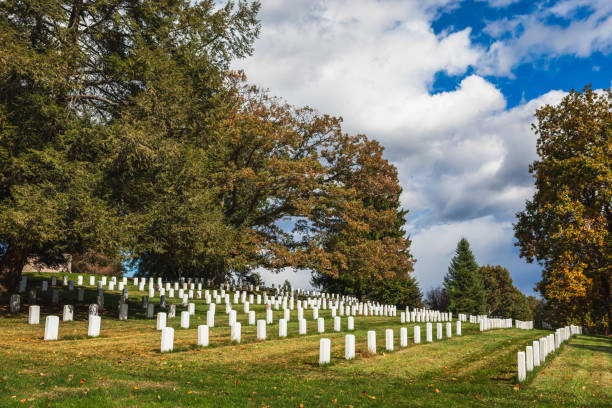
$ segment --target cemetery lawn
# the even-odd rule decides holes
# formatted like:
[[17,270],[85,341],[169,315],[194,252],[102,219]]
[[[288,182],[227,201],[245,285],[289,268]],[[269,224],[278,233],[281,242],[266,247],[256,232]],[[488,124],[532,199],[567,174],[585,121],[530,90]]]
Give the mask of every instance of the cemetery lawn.
[[[217,307],[215,327],[210,329],[210,347],[197,347],[197,325],[205,323],[205,300],[196,300],[196,316],[192,316],[190,329],[179,328],[181,307],[177,305],[177,318],[168,319],[168,325],[175,328],[174,352],[160,354],[160,332],[155,329],[155,320],[146,320],[139,299],[147,293],[138,291],[129,283],[130,307],[128,322],[117,320],[118,292],[106,292],[100,338],[87,338],[87,305],[93,302],[95,290],[88,288],[84,304],[76,304],[76,292],[62,291],[60,304],[75,304],[75,322],[60,322],[59,341],[43,341],[44,317],[50,314],[61,315],[60,306],[51,306],[44,296],[41,302],[41,325],[27,325],[27,303],[19,314],[11,315],[5,306],[0,312],[0,407],[133,407],[140,406],[169,407],[398,407],[413,406],[468,407],[562,406],[609,407],[612,403],[612,341],[609,337],[585,335],[573,338],[551,355],[535,375],[529,374],[526,382],[516,387],[516,352],[548,332],[536,330],[498,329],[480,333],[475,325],[463,323],[463,336],[436,341],[430,344],[413,344],[413,324],[399,324],[399,317],[355,317],[356,360],[344,361],[344,332],[334,333],[329,310],[321,310],[320,316],[325,317],[326,334],[318,335],[310,308],[304,312],[308,322],[308,336],[298,336],[297,311],[292,311],[287,338],[278,339],[278,319],[283,311],[274,311],[274,324],[267,327],[267,341],[256,341],[255,326],[249,326],[241,305],[235,305],[242,328],[242,343],[232,345],[224,307]],[[323,337],[331,338],[333,362],[324,368],[318,365],[319,339]],[[366,330],[376,330],[378,354],[369,356],[366,346]],[[384,352],[384,329],[395,330],[395,352]],[[409,328],[409,347],[399,348],[399,329],[402,325]],[[263,305],[254,305],[258,320],[264,316]],[[33,275],[28,279],[42,279],[41,275]]]

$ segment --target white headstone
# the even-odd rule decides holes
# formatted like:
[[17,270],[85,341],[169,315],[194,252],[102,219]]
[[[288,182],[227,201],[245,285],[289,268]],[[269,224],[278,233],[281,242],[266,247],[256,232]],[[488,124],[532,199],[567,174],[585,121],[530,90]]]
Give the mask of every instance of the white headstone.
[[[208,310],[206,313],[206,325],[209,327],[215,327],[215,311],[212,309],[208,309]],[[215,303],[211,303],[211,306],[215,305],[213,304]]]
[[420,326],[416,325],[414,327],[414,343],[417,344],[421,343],[420,328]]
[[287,335],[287,321],[284,319],[279,319],[279,337],[286,337]]
[[180,324],[181,328],[189,329],[189,325],[190,315],[188,311],[182,311],[181,314],[181,320]]
[[29,307],[29,316],[28,323],[31,324],[39,324],[40,322],[40,306],[38,305],[32,305],[30,306]]
[[387,351],[393,351],[394,349],[394,341],[393,336],[394,338],[393,330],[391,329],[386,329],[385,332],[385,347]]
[[346,360],[350,360],[355,358],[355,336],[351,334],[349,334],[345,336],[345,358]]
[[230,310],[229,315],[229,316],[228,324],[231,326],[236,323],[236,311],[234,310]]
[[533,344],[533,363],[534,367],[540,366],[540,344],[538,340],[534,340],[532,344]]
[[541,338],[540,340],[539,338],[540,348],[539,346],[540,362],[543,364],[545,361],[547,352],[546,343],[546,338]]
[[255,311],[252,310],[248,312],[248,321],[249,325],[253,325],[256,324],[256,316]]
[[188,306],[188,311],[190,315],[195,315],[195,303],[189,303]]
[[257,323],[257,339],[260,340],[265,340],[266,338],[266,320],[258,320]]
[[164,312],[159,312],[157,315],[157,321],[156,328],[157,330],[161,330],[166,327],[167,314]]
[[209,326],[207,325],[199,325],[198,328],[198,343],[196,343],[200,346],[208,346],[209,344]]
[[526,349],[526,357],[525,355],[526,363],[526,371],[528,372],[533,371],[534,366],[533,365],[533,347],[531,346],[527,346]]
[[331,342],[330,339],[326,338],[322,338],[320,341],[320,351],[319,364],[322,365],[330,363],[331,346]]
[[426,340],[427,342],[431,342],[433,341],[432,330],[432,324],[429,322],[427,322],[426,325]]
[[437,323],[437,329],[436,331],[438,341],[443,339],[443,330],[442,323]]
[[401,327],[400,330],[400,347],[407,347],[408,345],[408,332],[406,327]]
[[234,342],[240,343],[241,341],[241,323],[237,322],[231,326],[231,330],[230,334],[231,338],[231,341]]
[[299,329],[299,333],[300,335],[304,335],[307,334],[307,323],[306,319],[302,319],[298,321]]
[[369,352],[373,354],[376,354],[376,332],[374,331],[368,331],[367,334],[367,347]]
[[44,336],[44,340],[58,340],[59,320],[59,316],[51,316],[46,316],[45,327]]
[[325,329],[324,324],[324,319],[322,318],[318,318],[318,332],[320,333],[324,333]]
[[96,315],[89,315],[88,328],[88,336],[91,337],[97,337],[100,335],[101,317]]
[[337,332],[341,331],[341,319],[339,316],[335,316],[337,317],[334,317],[334,331],[338,331]]
[[71,305],[65,305],[63,309],[63,321],[73,321],[74,307]]
[[519,353],[518,351],[518,380],[519,382],[523,382],[526,378],[526,363],[525,352],[520,351]]
[[[161,353],[171,351],[173,350],[174,333],[174,329],[171,327],[166,327],[162,329],[161,334]],[[188,313],[187,316],[189,316]]]

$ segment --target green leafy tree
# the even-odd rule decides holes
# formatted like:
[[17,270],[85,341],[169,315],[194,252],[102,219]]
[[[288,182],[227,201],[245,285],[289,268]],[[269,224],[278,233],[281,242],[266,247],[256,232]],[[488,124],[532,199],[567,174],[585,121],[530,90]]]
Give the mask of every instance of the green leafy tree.
[[491,316],[510,317],[514,319],[525,320],[531,320],[532,316],[527,300],[524,294],[513,285],[513,281],[508,270],[500,265],[496,266],[486,265],[479,268],[484,281],[484,285],[486,302],[486,314]]
[[[124,249],[129,254],[154,253],[172,253],[171,240],[181,237],[193,243],[192,234],[205,233],[230,239],[240,234],[214,222],[209,228],[201,225],[214,220],[215,208],[211,195],[196,195],[193,183],[181,190],[181,173],[198,153],[185,148],[179,142],[196,138],[194,129],[211,129],[209,113],[221,105],[223,80],[231,59],[249,54],[260,27],[256,19],[259,3],[231,3],[219,8],[213,0],[194,2],[186,0],[14,1],[0,2],[0,202],[0,297],[4,299],[13,291],[24,264],[30,256],[50,264],[63,261],[62,254],[96,252],[117,260]],[[199,241],[178,251],[185,258],[193,257],[193,249],[205,246]],[[186,227],[184,222],[194,215],[194,228]],[[213,254],[224,253],[211,244]],[[205,216],[198,208],[211,209]],[[200,167],[207,162],[197,160]]]
[[448,271],[444,279],[444,287],[449,297],[449,312],[458,313],[483,314],[486,309],[484,283],[477,264],[467,239],[462,238],[458,243],[454,256],[451,261]]
[[529,168],[535,179],[535,192],[533,198],[526,202],[525,209],[517,214],[518,220],[515,226],[515,235],[521,250],[520,254],[530,262],[538,261],[542,266],[542,279],[536,286],[561,324],[580,324],[609,334],[612,324],[612,98],[610,89],[598,93],[587,87],[581,92],[572,90],[557,106],[546,105],[536,112],[537,123],[532,126],[538,136],[537,147],[538,159]]

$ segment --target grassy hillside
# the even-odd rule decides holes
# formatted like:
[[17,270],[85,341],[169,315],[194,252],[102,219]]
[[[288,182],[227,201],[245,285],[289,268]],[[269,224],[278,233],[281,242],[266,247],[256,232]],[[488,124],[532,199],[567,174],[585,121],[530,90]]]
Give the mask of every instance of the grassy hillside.
[[[288,327],[289,338],[278,339],[278,324],[268,325],[268,339],[262,342],[255,339],[255,326],[249,326],[241,305],[236,307],[243,330],[241,344],[231,344],[224,306],[217,309],[215,328],[211,329],[210,347],[197,347],[197,324],[205,324],[206,303],[196,299],[196,316],[192,316],[190,329],[179,328],[180,316],[167,321],[175,330],[174,353],[159,354],[160,332],[155,329],[155,320],[144,320],[139,293],[130,285],[130,319],[126,322],[118,322],[116,310],[118,292],[105,295],[106,308],[102,316],[101,338],[87,338],[87,304],[93,299],[94,289],[88,290],[85,304],[76,305],[75,322],[60,322],[59,341],[43,341],[44,317],[51,313],[62,315],[59,307],[41,306],[41,325],[27,325],[27,307],[18,315],[9,315],[4,307],[0,316],[0,406],[50,406],[101,407],[112,406],[209,407],[300,407],[467,406],[528,406],[535,402],[542,406],[609,406],[612,399],[612,343],[609,338],[583,335],[568,342],[534,375],[517,388],[516,383],[516,352],[546,332],[503,329],[480,333],[476,325],[464,324],[463,336],[437,341],[431,344],[412,344],[412,324],[402,325],[409,327],[409,348],[399,348],[399,317],[355,317],[356,360],[344,361],[344,332],[334,333],[329,310],[320,312],[326,319],[326,334],[318,335],[311,310],[304,311],[308,322],[308,336],[299,336],[295,309]],[[329,337],[332,343],[332,364],[323,368],[317,364],[320,337]],[[377,330],[378,354],[369,356],[366,346],[366,330]],[[387,327],[395,330],[395,352],[384,352],[384,331]],[[63,292],[62,303],[75,304],[76,291],[68,296]],[[262,305],[254,305],[258,319],[264,316]],[[281,315],[282,311],[274,311],[275,322]]]

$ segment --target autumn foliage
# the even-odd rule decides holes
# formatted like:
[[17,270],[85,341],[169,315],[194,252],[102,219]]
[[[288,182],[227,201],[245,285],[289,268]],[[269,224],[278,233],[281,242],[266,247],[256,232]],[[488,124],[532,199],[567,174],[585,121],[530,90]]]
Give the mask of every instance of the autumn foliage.
[[580,324],[593,329],[609,332],[612,326],[612,236],[611,232],[612,212],[612,95],[610,89],[598,93],[587,87],[582,92],[572,91],[556,106],[544,106],[536,112],[537,123],[532,126],[538,136],[537,149],[539,157],[529,168],[535,179],[535,194],[518,215],[515,233],[522,256],[532,263],[535,259],[543,265],[542,279],[537,286],[561,324],[570,323]]
[[0,296],[5,297],[14,290],[25,261],[33,256],[49,264],[61,262],[63,254],[95,254],[102,259],[131,261],[140,274],[151,276],[199,276],[221,281],[234,272],[246,276],[257,267],[309,269],[319,276],[367,281],[396,277],[402,282],[410,282],[413,260],[409,250],[410,242],[402,229],[404,212],[399,209],[399,187],[396,169],[382,157],[383,146],[363,135],[347,135],[341,128],[341,118],[321,114],[308,107],[297,108],[248,84],[245,74],[228,70],[232,61],[251,54],[259,31],[258,2],[230,2],[221,7],[214,1],[163,0],[150,1],[104,0],[95,2],[30,0],[0,3],[0,247]]

